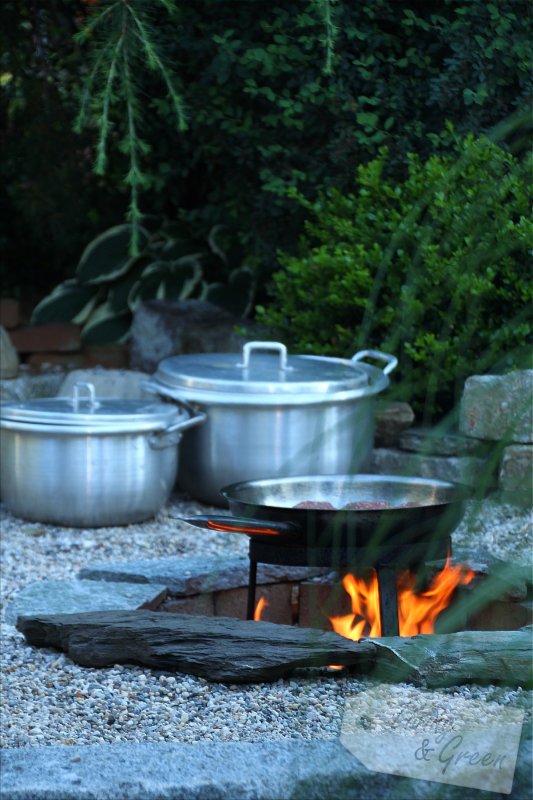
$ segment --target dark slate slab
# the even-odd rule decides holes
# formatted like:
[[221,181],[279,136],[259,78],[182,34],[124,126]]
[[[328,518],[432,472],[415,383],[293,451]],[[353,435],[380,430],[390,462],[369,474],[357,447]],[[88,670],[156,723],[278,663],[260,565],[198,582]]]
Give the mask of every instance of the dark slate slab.
[[439,431],[439,429],[411,428],[401,434],[399,442],[400,449],[427,455],[447,456],[464,455],[476,455],[487,456],[490,452],[490,444],[455,433]]
[[15,598],[6,608],[6,622],[14,624],[19,616],[42,614],[68,614],[76,612],[116,610],[155,609],[165,598],[167,591],[165,585],[152,584],[148,585],[130,584],[102,581],[91,581],[75,580],[71,581],[53,580],[44,580],[29,585],[21,590]]
[[[474,789],[411,779],[369,771],[336,740],[232,742],[185,744],[125,744],[72,747],[67,746],[11,749],[3,751],[0,787],[2,800],[127,800],[386,800],[478,800],[480,792]],[[531,741],[524,739],[520,747],[512,792],[506,798],[520,800],[531,796]],[[493,798],[505,797],[491,793]]]
[[[106,564],[96,564],[82,569],[79,574],[80,579],[89,580],[140,583],[156,583],[166,586],[171,595],[184,596],[206,592],[238,588],[248,585],[249,562],[247,558],[238,557],[232,558],[185,557],[176,556],[158,559],[134,560],[129,562]],[[292,581],[299,581],[328,571],[308,568],[259,564],[257,574],[257,584],[265,584]]]
[[369,473],[415,476],[461,483],[471,487],[487,486],[492,483],[492,476],[487,473],[487,460],[472,455],[457,456],[446,456],[424,455],[385,448],[375,448],[372,452],[369,467]]
[[410,682],[435,687],[458,685],[465,683],[503,683],[516,686],[531,686],[531,665],[532,647],[531,632],[526,628],[515,631],[466,631],[445,635],[428,635],[361,640],[354,642],[336,633],[265,622],[245,621],[224,617],[204,617],[139,610],[135,611],[111,611],[27,617],[18,617],[17,626],[29,643],[39,647],[54,647],[64,650],[72,660],[83,666],[102,667],[118,663],[136,663],[153,668],[193,674],[211,681],[232,683],[275,680],[289,675],[297,668],[334,664],[350,666],[353,671],[387,682]]

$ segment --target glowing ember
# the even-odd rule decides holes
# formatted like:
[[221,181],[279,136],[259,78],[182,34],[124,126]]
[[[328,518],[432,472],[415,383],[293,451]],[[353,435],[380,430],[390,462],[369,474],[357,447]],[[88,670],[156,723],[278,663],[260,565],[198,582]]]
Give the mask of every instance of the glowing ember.
[[261,596],[256,606],[253,617],[254,621],[261,621],[264,608],[269,605],[267,601]]
[[[449,556],[444,567],[434,578],[427,590],[416,595],[414,591],[417,577],[408,572],[402,573],[398,579],[398,612],[400,636],[410,636],[422,633],[433,633],[436,619],[443,610],[448,607],[456,587],[470,583],[476,573],[460,566],[452,566]],[[363,637],[379,637],[381,633],[381,624],[379,604],[379,590],[376,572],[372,570],[369,578],[365,579],[348,574],[343,578],[342,585],[351,598],[352,614],[329,617],[334,631],[352,640],[357,640]]]

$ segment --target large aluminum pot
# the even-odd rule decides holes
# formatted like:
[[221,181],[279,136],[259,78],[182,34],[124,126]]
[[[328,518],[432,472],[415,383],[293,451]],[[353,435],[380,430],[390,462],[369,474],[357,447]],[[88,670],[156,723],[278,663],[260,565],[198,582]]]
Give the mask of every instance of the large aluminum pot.
[[0,414],[0,486],[2,499],[7,509],[17,516],[30,520],[77,527],[95,527],[126,524],[150,518],[165,504],[175,484],[178,465],[178,443],[183,431],[203,421],[203,416],[169,403],[96,398],[92,384],[77,383],[72,398],[47,398],[3,405]]
[[[286,346],[277,342],[247,342],[241,354],[203,354],[176,356],[162,361],[147,387],[161,396],[192,404],[206,413],[206,422],[183,437],[178,478],[180,484],[194,497],[210,504],[226,505],[220,493],[222,487],[245,480],[284,477],[305,474],[336,474],[357,472],[369,457],[374,437],[374,397],[389,385],[388,375],[397,365],[397,358],[377,351],[361,351],[350,360],[287,354]],[[364,363],[366,356],[385,362],[384,369]]]

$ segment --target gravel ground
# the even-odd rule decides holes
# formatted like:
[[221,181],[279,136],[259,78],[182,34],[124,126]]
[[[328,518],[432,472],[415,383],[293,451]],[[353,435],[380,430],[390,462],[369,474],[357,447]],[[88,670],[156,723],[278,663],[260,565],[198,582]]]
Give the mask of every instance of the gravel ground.
[[[102,669],[80,668],[58,651],[30,648],[15,628],[4,623],[4,606],[23,586],[40,579],[73,579],[81,568],[96,562],[165,557],[181,553],[189,555],[246,555],[247,537],[200,532],[170,518],[182,513],[205,513],[207,508],[177,495],[155,520],[132,526],[91,530],[65,529],[16,519],[1,510],[1,589],[2,700],[0,746],[5,747],[40,745],[153,742],[254,741],[269,739],[327,739],[339,736],[345,699],[356,697],[360,705],[361,727],[378,731],[392,727],[423,730],[428,723],[450,729],[475,702],[478,709],[471,717],[491,719],[502,706],[524,708],[530,721],[532,692],[517,688],[463,686],[431,693],[405,684],[390,686],[353,678],[345,672],[309,671],[293,678],[269,684],[241,685],[213,685],[200,678],[125,665]],[[483,547],[500,558],[528,563],[531,555],[531,518],[526,512],[486,500],[481,506],[471,507],[453,537],[457,545]],[[480,703],[487,713],[479,714]]]

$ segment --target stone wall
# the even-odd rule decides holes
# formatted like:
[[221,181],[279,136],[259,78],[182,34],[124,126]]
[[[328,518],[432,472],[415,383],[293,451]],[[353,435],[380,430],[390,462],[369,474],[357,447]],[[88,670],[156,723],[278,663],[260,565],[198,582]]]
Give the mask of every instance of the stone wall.
[[405,403],[388,404],[378,409],[376,421],[376,447],[373,452],[369,469],[375,473],[417,475],[464,483],[483,494],[495,489],[500,493],[502,500],[531,505],[533,490],[533,370],[523,370],[501,375],[472,376],[466,381],[459,409],[458,425],[454,430],[447,422],[431,429],[418,428],[410,422]]

